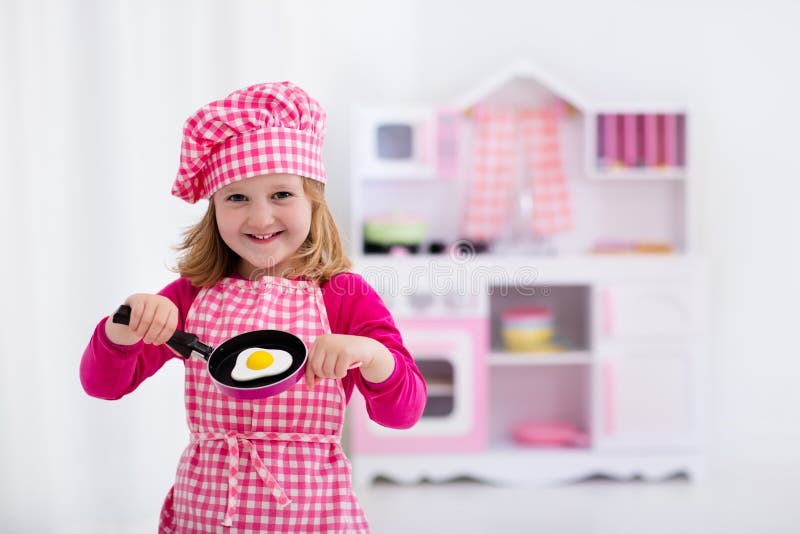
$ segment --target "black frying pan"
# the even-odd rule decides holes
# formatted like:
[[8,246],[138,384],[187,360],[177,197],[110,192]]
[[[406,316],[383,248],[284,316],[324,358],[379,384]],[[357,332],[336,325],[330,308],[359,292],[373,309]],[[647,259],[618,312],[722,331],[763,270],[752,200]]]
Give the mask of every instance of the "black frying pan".
[[[288,332],[277,330],[261,330],[248,332],[232,337],[221,344],[216,349],[199,341],[197,335],[177,330],[166,343],[187,360],[194,353],[199,354],[207,363],[208,371],[218,390],[236,399],[258,399],[272,396],[291,388],[303,375],[308,355],[306,347],[302,340]],[[241,352],[251,348],[261,348],[267,350],[284,350],[293,358],[290,367],[279,374],[242,381],[232,379],[231,373]],[[129,325],[131,307],[123,304],[112,317],[114,323]]]

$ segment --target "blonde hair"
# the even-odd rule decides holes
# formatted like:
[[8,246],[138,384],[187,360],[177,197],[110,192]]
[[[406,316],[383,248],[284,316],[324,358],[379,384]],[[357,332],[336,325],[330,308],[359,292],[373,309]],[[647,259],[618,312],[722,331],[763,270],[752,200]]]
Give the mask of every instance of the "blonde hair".
[[[320,283],[327,282],[333,276],[350,270],[351,264],[345,253],[339,233],[324,197],[324,184],[316,180],[303,177],[303,188],[311,203],[311,222],[309,234],[290,261],[288,269],[279,275],[288,278],[302,277]],[[213,198],[211,198],[206,213],[199,222],[184,232],[182,243],[175,248],[180,254],[175,271],[198,287],[210,287],[226,276],[234,272],[240,257],[228,247],[222,239],[217,224]]]

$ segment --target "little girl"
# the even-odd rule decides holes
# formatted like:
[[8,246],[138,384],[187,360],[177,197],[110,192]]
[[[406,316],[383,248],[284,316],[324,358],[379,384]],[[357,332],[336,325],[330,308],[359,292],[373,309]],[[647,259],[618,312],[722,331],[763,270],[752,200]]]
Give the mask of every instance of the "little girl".
[[117,324],[106,318],[99,322],[83,356],[79,376],[88,395],[116,400],[134,389],[176,355],[165,343],[178,328],[196,334],[202,342],[215,347],[241,332],[264,329],[286,330],[300,337],[310,349],[304,378],[287,391],[263,400],[242,401],[217,391],[203,359],[185,359],[185,403],[191,439],[179,462],[175,483],[165,499],[160,518],[160,532],[217,532],[354,533],[369,532],[366,518],[352,491],[350,466],[340,446],[344,409],[355,387],[364,395],[370,419],[392,428],[409,428],[420,418],[426,397],[426,386],[387,310],[375,291],[359,276],[348,272],[350,265],[323,196],[325,177],[321,156],[326,114],[319,104],[296,85],[286,82],[254,85],[200,108],[185,124],[179,171],[171,192],[190,203],[206,197],[209,207],[203,219],[186,233],[178,266],[180,277],[156,294],[133,294],[124,301],[131,307],[129,326]]

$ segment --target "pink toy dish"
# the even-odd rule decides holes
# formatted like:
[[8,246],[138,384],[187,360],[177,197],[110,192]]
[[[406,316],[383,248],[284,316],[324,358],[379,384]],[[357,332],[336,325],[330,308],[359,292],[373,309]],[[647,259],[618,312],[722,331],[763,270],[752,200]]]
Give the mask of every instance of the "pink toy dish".
[[513,438],[517,443],[525,445],[559,447],[584,447],[589,445],[589,438],[587,434],[581,431],[574,425],[570,423],[558,421],[550,422],[525,422],[517,424],[513,430]]

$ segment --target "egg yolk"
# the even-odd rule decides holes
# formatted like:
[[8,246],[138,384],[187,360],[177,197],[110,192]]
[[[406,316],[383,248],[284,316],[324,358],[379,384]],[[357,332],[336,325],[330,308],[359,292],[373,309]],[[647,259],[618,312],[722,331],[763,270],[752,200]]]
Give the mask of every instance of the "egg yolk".
[[247,367],[252,370],[257,370],[264,369],[272,365],[274,361],[274,358],[272,354],[263,350],[256,351],[249,355],[246,362]]

